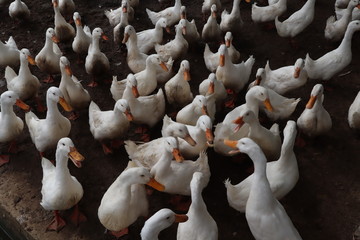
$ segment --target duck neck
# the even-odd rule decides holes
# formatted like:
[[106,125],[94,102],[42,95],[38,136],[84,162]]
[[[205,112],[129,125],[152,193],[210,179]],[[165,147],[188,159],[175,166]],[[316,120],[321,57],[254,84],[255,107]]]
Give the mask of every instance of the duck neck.
[[11,117],[16,117],[16,116],[13,110],[13,106],[8,104],[2,103],[1,104],[0,119],[6,117],[4,116]]
[[53,51],[53,42],[51,38],[50,37],[46,37],[44,48],[48,51]]
[[297,133],[292,132],[288,133],[287,131],[285,134],[284,132],[284,139],[281,148],[281,155],[279,159],[279,162],[285,162],[288,158],[289,160],[290,155],[292,155],[294,154],[293,150],[296,134]]
[[47,106],[48,110],[47,111],[46,119],[52,121],[57,121],[62,115],[59,110],[56,102],[52,100],[47,99]]
[[176,9],[180,9],[181,7],[181,0],[176,0],[175,3],[174,8]]
[[233,15],[239,13],[240,13],[240,0],[234,0],[233,3],[232,12],[231,10],[231,15]]
[[[99,38],[95,37],[92,38],[91,51],[94,52],[100,52],[99,42]],[[90,48],[89,49],[90,51]]]
[[249,120],[251,121],[245,122],[250,126],[250,130],[249,131],[254,134],[255,132],[255,134],[258,133],[262,126],[260,124],[257,118],[253,119]]
[[135,34],[131,34],[128,41],[127,41],[126,45],[128,49],[128,55],[136,56],[141,54],[140,53],[139,49],[137,45],[137,35]]
[[31,74],[31,72],[28,65],[28,60],[26,58],[22,57],[20,57],[20,63],[19,76],[21,76],[20,79],[26,79],[24,78],[22,77],[25,76],[29,74]]
[[159,176],[163,173],[168,173],[171,165],[172,157],[173,156],[171,152],[168,150],[166,148],[162,156],[157,163],[153,166],[152,170],[155,169],[156,173],[155,172],[155,176]]
[[351,47],[352,37],[355,31],[353,28],[349,27],[351,25],[348,25],[348,26],[343,39],[339,47],[337,48],[340,49],[342,51],[349,51],[350,55],[351,53]]
[[156,65],[152,62],[151,62],[149,58],[147,58],[145,70],[143,71],[147,71],[146,72],[145,76],[148,76],[148,78],[152,78],[156,77]]
[[140,234],[141,236],[141,240],[158,240],[158,236],[160,233],[162,229],[161,229],[157,226],[151,222],[147,222],[142,229]]
[[248,94],[245,96],[246,100],[246,105],[249,110],[253,111],[253,114],[254,112],[256,118],[258,118],[259,107],[258,100],[252,96]]
[[191,198],[192,202],[189,211],[192,209],[206,209],[206,206],[204,201],[202,197],[202,188],[201,190],[198,186],[194,188],[191,188]]
[[62,153],[58,151],[56,153],[56,166],[55,170],[56,178],[61,181],[66,181],[71,177],[70,172],[67,165],[68,163],[68,157]]

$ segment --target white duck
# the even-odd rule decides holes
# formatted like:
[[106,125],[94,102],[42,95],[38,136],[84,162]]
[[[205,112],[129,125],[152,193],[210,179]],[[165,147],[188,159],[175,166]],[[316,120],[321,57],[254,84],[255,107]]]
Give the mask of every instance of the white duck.
[[129,14],[127,10],[128,9],[127,6],[123,6],[122,9],[122,11],[120,21],[114,28],[113,31],[114,41],[116,44],[120,44],[123,38],[123,36],[124,30],[127,25],[129,25]]
[[220,26],[217,22],[217,8],[215,4],[214,3],[211,7],[211,14],[208,18],[207,22],[204,25],[202,31],[202,37],[203,41],[208,42],[218,42],[221,40],[222,36],[222,32],[220,28]]
[[24,20],[29,19],[30,15],[30,11],[25,3],[20,0],[14,0],[9,6],[9,14],[11,18],[18,20]]
[[[91,98],[89,92],[85,89],[83,87],[81,83],[73,74],[71,69],[69,60],[63,55],[60,59],[61,79],[59,87],[67,103],[75,110],[80,110],[88,107],[90,103]],[[78,116],[75,112],[71,119],[75,120]]]
[[360,92],[358,92],[358,93],[352,104],[350,106],[348,112],[348,122],[350,127],[354,129],[359,129],[360,127]]
[[59,0],[59,7],[60,11],[63,16],[69,16],[73,15],[75,8],[75,4],[73,0]]
[[347,29],[347,27],[352,19],[352,12],[355,7],[358,6],[360,7],[359,2],[359,0],[351,0],[348,4],[346,10],[343,15],[340,19],[336,20],[335,16],[332,16],[327,19],[325,30],[325,38],[329,40],[336,41],[338,41],[342,39]]
[[105,16],[108,18],[110,25],[114,27],[120,23],[121,21],[122,16],[124,12],[127,12],[128,16],[128,19],[130,22],[133,21],[134,17],[134,10],[132,6],[130,6],[130,4],[128,0],[122,0],[121,6],[119,8],[112,10],[114,9],[106,10],[104,12]]
[[279,125],[275,122],[270,129],[263,127],[260,123],[258,118],[252,110],[245,108],[241,112],[236,120],[232,121],[237,125],[234,131],[238,131],[246,122],[249,127],[249,131],[247,135],[250,138],[260,146],[266,157],[270,161],[274,160],[279,158],[281,149],[281,141],[279,129]]
[[231,32],[226,32],[224,39],[225,40],[225,44],[228,50],[228,52],[230,56],[232,62],[235,63],[239,62],[240,58],[240,52],[236,49],[232,43],[233,41],[233,36]]
[[[23,130],[24,124],[20,118],[16,116],[13,110],[13,105],[15,104],[21,108],[27,111],[31,108],[21,101],[19,97],[15,92],[11,91],[6,91],[1,94],[0,99],[1,108],[0,115],[0,143],[6,143],[11,142],[9,147],[8,152],[13,152],[14,150],[16,138],[20,135]],[[0,166],[8,162],[10,158],[9,155],[0,154]]]
[[175,0],[175,5],[171,7],[169,7],[161,11],[157,12],[152,11],[148,9],[146,9],[147,14],[152,23],[155,25],[160,18],[165,18],[167,21],[167,26],[171,26],[178,22],[180,19],[180,13],[181,5],[181,0]]
[[66,101],[60,89],[56,87],[50,87],[47,91],[46,98],[47,108],[46,119],[40,119],[31,111],[26,113],[25,116],[26,123],[29,129],[30,134],[32,141],[35,145],[41,156],[42,156],[45,151],[55,148],[56,145],[59,140],[60,139],[69,135],[71,128],[71,124],[69,120],[61,114],[57,106],[57,102],[63,107],[65,111],[71,111],[72,109],[70,105]]
[[78,54],[78,56],[82,54],[86,54],[92,41],[92,37],[90,29],[88,26],[82,26],[81,17],[79,13],[78,12],[74,12],[73,17],[76,27],[76,35],[73,41],[72,46],[73,51]]
[[102,145],[104,153],[109,155],[112,151],[105,142],[107,140],[112,140],[116,138],[123,137],[126,135],[130,125],[129,121],[132,121],[133,119],[127,100],[123,99],[119,99],[115,104],[114,109],[106,111],[101,111],[97,104],[91,100],[89,107],[89,120],[90,130],[94,138],[99,141]]
[[153,127],[164,117],[165,113],[165,99],[164,94],[161,88],[159,89],[157,93],[152,95],[146,96],[139,96],[137,85],[137,81],[133,74],[128,74],[127,79],[126,87],[123,94],[122,98],[127,100],[129,105],[132,110],[132,114],[134,118],[134,123],[141,124],[145,124],[149,126],[149,127]]
[[125,141],[125,148],[128,154],[130,159],[134,161],[140,162],[143,166],[151,168],[161,157],[163,153],[163,147],[165,144],[165,138],[170,136],[175,137],[182,138],[191,145],[194,146],[197,144],[191,136],[187,127],[185,124],[180,123],[172,121],[169,117],[165,115],[163,121],[162,133],[163,137],[158,138],[146,143],[136,145],[135,142],[129,140]]
[[86,56],[85,63],[85,69],[87,73],[88,74],[93,76],[93,80],[88,86],[94,87],[98,85],[97,84],[94,79],[101,76],[102,76],[107,73],[110,69],[110,64],[108,59],[106,55],[100,51],[99,41],[101,37],[103,40],[108,40],[108,37],[106,36],[101,28],[95,28],[92,33],[92,42],[89,47],[88,50],[88,55]]
[[176,32],[175,38],[172,40],[163,45],[157,44],[155,44],[155,49],[158,55],[159,54],[163,59],[163,60],[167,61],[171,58],[175,61],[180,58],[184,56],[187,52],[189,47],[188,43],[184,37],[185,34],[186,36],[186,20],[182,18],[179,22],[179,24],[175,26]]
[[173,153],[174,151],[178,151],[178,139],[173,137],[165,137],[165,143],[163,146],[164,150],[163,154],[156,164],[151,168],[150,172],[158,182],[161,182],[165,187],[164,192],[189,196],[191,193],[190,187],[190,183],[192,176],[194,172],[199,172],[203,173],[204,177],[204,183],[205,187],[208,184],[210,176],[210,169],[208,163],[208,158],[205,152],[201,152],[199,158],[195,161],[190,160],[172,161]]
[[[241,0],[234,0],[233,3],[232,9],[230,13],[225,9],[223,11],[221,15],[220,29],[224,32],[229,32],[227,31],[234,32],[239,32],[243,26],[243,22],[241,17],[240,8],[240,4]],[[246,0],[246,2],[250,3],[250,0]]]
[[272,240],[287,239],[300,240],[302,239],[298,232],[291,221],[284,208],[274,196],[271,189],[267,175],[266,164],[267,166],[267,160],[259,146],[252,140],[248,138],[244,138],[230,145],[235,147],[240,151],[247,154],[250,157],[254,164],[254,169],[252,185],[251,186],[248,200],[246,205],[245,214],[249,227],[253,235],[256,240],[265,239]]
[[184,36],[184,37],[189,44],[192,43],[196,42],[200,39],[200,35],[197,29],[194,18],[191,22],[187,20],[186,9],[186,7],[185,6],[181,6],[180,14],[180,18],[185,20],[185,23],[186,33]]
[[278,16],[282,15],[287,9],[287,0],[279,0],[275,3],[264,7],[258,6],[256,2],[252,6],[252,8],[251,17],[254,22],[267,22],[272,21]]
[[[282,198],[293,189],[297,182],[299,177],[299,173],[297,161],[295,154],[293,150],[295,140],[297,131],[296,130],[296,123],[290,119],[284,129],[284,140],[281,149],[281,157],[276,161],[266,163],[266,174],[269,181],[270,187],[275,198],[280,199]],[[245,212],[246,205],[249,195],[252,183],[254,180],[254,175],[252,174],[238,184],[233,186],[228,178],[225,182],[225,186],[227,190],[227,198],[230,206],[241,212]]]
[[214,73],[210,73],[207,79],[205,79],[200,83],[199,88],[199,94],[205,96],[213,94],[214,96],[215,101],[216,105],[216,109],[219,110],[222,108],[222,104],[225,100],[227,96],[227,93],[225,88],[222,82],[217,80],[215,75]]
[[[337,0],[335,3],[335,7],[336,19],[341,19],[344,14],[346,13],[347,9],[347,5],[349,1],[350,0],[348,0],[346,4],[343,6],[338,6],[337,4]],[[355,7],[352,12],[352,15],[351,20],[360,20],[360,9],[359,7]]]
[[54,219],[47,228],[47,230],[59,231],[66,225],[65,221],[60,216],[58,211],[70,209],[71,207],[76,206],[71,217],[72,221],[77,224],[82,221],[86,220],[85,216],[80,213],[77,205],[83,195],[83,188],[77,179],[69,173],[68,165],[68,159],[70,158],[76,167],[81,168],[84,158],[76,149],[71,139],[66,137],[59,140],[57,144],[56,155],[56,167],[47,159],[43,157],[41,162],[43,171],[42,186],[41,192],[42,196],[41,205],[44,209],[54,211],[55,217]]
[[[129,67],[132,72],[137,73],[143,71],[146,67],[146,59],[150,56],[140,51],[137,45],[137,37],[136,32],[133,26],[129,25],[124,28],[124,38],[122,42],[126,44],[127,50],[127,56],[126,60]],[[172,67],[174,61],[170,58],[165,64],[168,70],[169,71],[165,71],[160,65],[156,67],[157,72],[157,76],[156,78],[158,83],[163,83],[169,80],[173,75]]]
[[217,9],[220,11],[221,7],[222,7],[221,2],[220,0],[203,0],[202,8],[202,12],[203,16],[204,16],[209,13],[211,12],[211,8],[213,4],[215,4]]
[[252,67],[255,62],[254,56],[250,56],[246,62],[242,62],[238,64],[232,64],[226,45],[222,44],[219,49],[220,56],[219,59],[219,65],[216,70],[216,75],[217,79],[223,83],[225,87],[231,89],[236,93],[243,89],[243,88],[248,81],[251,73]]
[[278,35],[282,37],[289,37],[293,38],[294,37],[300,33],[312,22],[314,18],[315,8],[315,1],[317,0],[308,0],[299,10],[295,12],[285,20],[282,22],[280,22],[277,15],[275,19],[275,24],[277,31]]
[[54,18],[55,32],[60,42],[63,42],[72,41],[75,36],[75,30],[72,25],[67,22],[62,15],[60,11],[59,6],[58,0],[52,0],[54,10],[55,14]]
[[60,68],[59,64],[60,58],[62,55],[62,53],[59,48],[57,44],[60,41],[57,37],[53,28],[48,28],[46,32],[46,35],[44,47],[41,50],[36,56],[35,59],[36,65],[38,66],[40,70],[49,74],[49,76],[44,82],[50,83],[54,81],[52,75],[60,73]]
[[[139,72],[134,75],[137,81],[137,85],[138,91],[140,96],[146,96],[152,93],[156,89],[157,85],[157,70],[156,70],[159,65],[163,68],[163,71],[168,71],[166,65],[160,58],[157,54],[154,54],[149,56],[146,60],[146,67],[144,71]],[[125,89],[127,80],[125,79],[117,81],[117,77],[114,77],[110,88],[111,93],[114,100],[117,100],[121,98]]]
[[[188,141],[178,137],[179,145],[179,149],[182,155],[187,159],[191,159],[198,156],[202,151],[206,151],[208,147],[213,145],[213,137],[212,128],[213,126],[210,117],[206,115],[201,115],[197,121],[195,126],[191,125],[186,125],[190,136],[196,143],[196,145],[192,145]],[[163,137],[172,136],[166,132],[163,133]],[[170,124],[174,124],[175,122],[169,118],[166,120],[172,123]],[[165,118],[164,121],[165,123]]]
[[119,237],[127,233],[127,228],[136,221],[139,216],[147,216],[148,212],[148,202],[144,185],[146,184],[160,191],[164,191],[164,186],[153,179],[148,169],[141,167],[133,167],[134,163],[129,162],[128,168],[124,170],[110,186],[103,196],[98,211],[98,216],[100,221],[105,228],[111,231],[114,236]]
[[232,122],[237,119],[240,113],[246,108],[252,110],[256,117],[258,117],[259,109],[261,104],[265,104],[264,105],[270,112],[273,108],[269,98],[268,90],[266,88],[259,86],[254,86],[248,90],[245,96],[245,103],[235,108],[227,114],[222,122],[217,124],[214,134],[214,150],[219,153],[226,156],[230,156],[229,152],[231,149],[223,143],[223,139],[238,140],[242,138],[247,136],[249,132],[249,124],[244,124],[238,131],[234,132],[236,125]]
[[213,240],[218,240],[218,229],[216,223],[207,210],[207,208],[202,196],[202,191],[205,187],[204,176],[201,172],[195,172],[192,177],[190,184],[191,192],[191,198],[192,202],[187,213],[188,221],[179,224],[177,232],[177,240],[184,240],[193,239],[198,240],[202,239]]
[[308,81],[308,76],[307,72],[304,68],[305,66],[305,62],[302,58],[298,58],[294,65],[285,66],[274,70],[271,70],[268,60],[265,68],[258,68],[256,75],[256,80],[249,86],[258,85],[263,86],[273,90],[279,94],[284,94],[290,91],[298,88],[304,85]]
[[165,18],[161,18],[155,23],[155,28],[151,29],[144,30],[135,34],[137,34],[137,45],[140,51],[141,52],[146,53],[150,51],[150,50],[154,48],[155,44],[160,44],[163,40],[163,28],[166,28],[168,32],[170,30],[167,28],[168,24],[166,19]]
[[140,234],[141,238],[141,240],[158,240],[158,236],[161,231],[167,228],[173,224],[174,223],[179,223],[186,222],[188,218],[187,215],[185,215],[175,214],[172,210],[165,208],[163,208],[158,211],[146,221],[142,229]]
[[206,96],[201,95],[197,95],[190,104],[189,104],[184,107],[178,112],[176,117],[176,121],[184,124],[191,125],[195,126],[197,121],[200,116],[205,115],[209,115],[213,120],[215,115],[215,111],[211,113],[209,112],[208,111],[208,101]]
[[351,62],[352,58],[351,43],[352,37],[355,32],[360,30],[360,20],[356,20],[351,22],[350,22],[345,33],[345,35],[341,43],[338,48],[327,53],[321,57],[316,60],[310,58],[309,54],[306,55],[305,64],[305,70],[307,71],[308,75],[311,79],[328,80],[336,74],[345,68]]
[[323,95],[324,87],[320,84],[316,84],[313,88],[311,92],[310,98],[307,104],[305,109],[297,120],[297,125],[302,132],[308,136],[312,137],[323,134],[327,132],[331,129],[332,125],[332,121],[330,116],[323,106],[324,94]]
[[15,41],[11,35],[8,40],[9,41],[5,41],[5,45],[0,39],[0,55],[2,56],[0,59],[0,66],[5,66],[3,67],[9,66],[14,67],[18,66],[20,62],[19,55],[19,50],[17,46]]
[[31,98],[36,98],[38,103],[38,108],[40,101],[38,98],[38,92],[41,85],[37,77],[32,74],[29,68],[28,63],[35,65],[35,61],[31,55],[28,49],[25,48],[20,51],[20,65],[19,74],[17,74],[11,67],[7,66],[5,70],[5,77],[7,84],[7,88],[17,93],[20,98],[25,101]]
[[168,103],[172,105],[175,105],[179,107],[183,107],[188,104],[193,100],[193,95],[190,88],[190,84],[187,82],[191,80],[190,73],[190,64],[187,60],[183,60],[180,65],[180,67],[178,73],[167,82],[166,83],[164,87]]

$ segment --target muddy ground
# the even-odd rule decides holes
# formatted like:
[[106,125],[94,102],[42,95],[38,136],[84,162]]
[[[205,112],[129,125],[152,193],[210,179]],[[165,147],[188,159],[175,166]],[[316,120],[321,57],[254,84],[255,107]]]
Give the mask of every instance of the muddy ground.
[[[360,88],[360,33],[355,33],[353,40],[353,62],[341,72],[347,74],[343,76],[336,76],[326,83],[324,104],[333,119],[333,129],[324,136],[309,140],[304,148],[295,147],[300,173],[300,179],[296,186],[281,202],[303,238],[321,240],[348,240],[360,222],[360,161],[359,134],[350,129],[347,122],[348,109]],[[39,204],[42,174],[40,158],[32,142],[26,127],[18,142],[19,152],[12,156],[11,163],[0,168],[0,203],[8,209],[26,231],[38,239],[105,239],[104,230],[97,217],[97,211],[101,198],[108,187],[126,166],[128,159],[124,146],[117,150],[113,155],[105,156],[99,143],[94,140],[89,130],[87,110],[83,110],[79,119],[73,121],[70,136],[78,149],[86,158],[83,168],[78,169],[69,163],[70,172],[82,183],[85,192],[79,206],[89,219],[78,227],[67,225],[60,233],[44,232],[53,214],[44,210]],[[251,21],[251,5],[241,2],[242,17],[245,23],[242,33],[235,33],[234,45],[240,50],[243,60],[253,54],[256,59],[250,79],[253,80],[257,68],[263,67],[268,58],[273,69],[287,65],[292,65],[298,57],[304,58],[307,52],[316,59],[340,44],[326,41],[323,34],[326,20],[333,12],[334,0],[317,0],[315,18],[312,24],[297,37],[298,48],[293,48],[287,39],[279,38],[275,29],[267,30]],[[227,240],[236,239],[253,239],[244,215],[228,206],[223,181],[230,176],[233,183],[239,182],[249,174],[251,163],[250,159],[240,162],[219,155],[209,148],[208,153],[212,175],[209,184],[203,193],[209,211],[217,223],[219,230],[219,239]],[[54,12],[50,1],[31,0],[26,2],[32,12],[31,22],[16,24],[8,15],[7,7],[0,7],[0,39],[4,41],[13,36],[19,48],[28,48],[34,56],[40,51],[44,43],[46,29],[53,25]],[[112,29],[103,13],[106,9],[118,7],[117,1],[96,1],[76,0],[77,10],[81,15],[84,23],[92,28],[100,26],[112,40]],[[96,88],[86,87],[91,78],[86,73],[83,65],[76,65],[76,55],[72,52],[70,44],[60,44],[61,49],[71,62],[74,73],[89,91],[93,100],[104,110],[113,108],[114,102],[109,91],[110,85],[102,84]],[[204,42],[200,42],[191,48],[186,57],[190,62],[193,93],[197,94],[198,84],[209,75],[203,61]],[[122,79],[130,72],[125,61],[125,55],[111,40],[100,44],[102,51],[108,56],[111,66],[110,74]],[[137,31],[153,27],[145,12],[145,8],[160,10],[160,6],[156,0],[140,0],[141,4],[136,8],[134,26]],[[313,85],[320,81],[310,79],[304,87],[286,94],[287,97],[301,97],[302,99],[291,118],[296,120],[303,110]],[[199,32],[204,24],[201,14],[201,0],[182,0],[183,5],[187,6],[189,19],[195,19]],[[150,198],[150,215],[164,207],[171,207],[168,194],[155,192]],[[130,227],[130,234],[122,239],[139,239],[139,233],[146,219],[141,218]],[[176,239],[176,226],[176,224],[161,233],[160,239]],[[301,7],[305,1],[288,1],[288,10],[284,18]],[[40,96],[45,103],[45,92],[50,85],[58,86],[60,79],[58,74],[53,84],[42,84]],[[31,70],[41,80],[47,76],[32,65]],[[151,138],[159,137],[161,122],[151,132]],[[220,122],[228,110],[225,109],[217,115],[216,122]],[[232,0],[223,1],[223,6],[230,10]],[[245,91],[241,91],[237,104],[243,103]],[[55,153],[50,151],[46,156],[53,159]],[[4,77],[4,68],[0,68],[0,78]],[[5,151],[7,146],[0,143],[0,150]],[[281,130],[287,121],[280,121]],[[271,122],[265,121],[263,125],[270,126]],[[23,113],[16,109],[17,113],[24,118]],[[171,39],[174,35],[166,35],[166,39]],[[217,45],[211,45],[213,50],[217,50]],[[27,102],[34,108],[34,101]],[[0,93],[7,89],[3,86]],[[178,69],[179,61],[174,66]],[[38,114],[41,118],[46,115]]]

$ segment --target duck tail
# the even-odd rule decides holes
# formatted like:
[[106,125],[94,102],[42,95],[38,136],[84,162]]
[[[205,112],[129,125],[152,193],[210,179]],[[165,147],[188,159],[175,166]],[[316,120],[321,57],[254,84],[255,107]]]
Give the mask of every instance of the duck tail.
[[126,152],[128,153],[130,159],[134,159],[133,158],[134,153],[137,151],[137,145],[135,144],[136,143],[130,140],[126,140],[125,142],[124,140]]
[[10,83],[12,79],[14,79],[17,75],[13,69],[11,67],[7,66],[5,70],[5,78],[8,85]]

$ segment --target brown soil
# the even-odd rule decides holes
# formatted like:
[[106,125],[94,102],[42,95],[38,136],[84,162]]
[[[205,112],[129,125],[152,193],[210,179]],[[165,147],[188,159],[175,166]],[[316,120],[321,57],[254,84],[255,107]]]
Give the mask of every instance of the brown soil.
[[[300,179],[296,186],[281,202],[303,238],[321,240],[330,239],[349,240],[360,221],[360,183],[359,179],[360,165],[359,135],[349,128],[347,121],[347,111],[360,88],[359,80],[360,52],[360,35],[355,33],[353,41],[353,62],[341,72],[351,72],[343,77],[337,76],[326,82],[324,105],[331,115],[333,122],[333,129],[324,136],[309,140],[305,148],[295,148],[299,165]],[[89,130],[87,110],[83,110],[78,120],[72,122],[72,128],[70,136],[78,149],[86,158],[83,168],[78,169],[69,163],[70,172],[82,183],[85,192],[80,204],[81,210],[86,214],[88,221],[77,228],[69,224],[59,233],[49,232],[44,234],[46,226],[52,218],[52,213],[45,211],[40,205],[41,196],[40,192],[42,173],[40,158],[30,138],[27,127],[19,139],[19,152],[12,156],[11,163],[0,168],[0,203],[8,209],[26,231],[38,239],[104,239],[104,228],[97,218],[97,211],[101,198],[108,187],[126,166],[128,159],[124,146],[110,156],[105,156],[99,143],[94,140]],[[280,38],[274,30],[266,30],[251,21],[250,14],[251,6],[242,1],[241,5],[243,18],[245,23],[243,31],[235,34],[234,44],[240,51],[244,60],[251,54],[256,58],[251,77],[252,81],[257,68],[263,67],[269,58],[273,69],[287,65],[292,65],[298,57],[304,57],[309,52],[312,58],[317,58],[339,45],[326,41],[323,34],[326,20],[333,12],[334,0],[317,0],[315,18],[312,24],[296,38],[300,48],[292,48],[287,39]],[[223,182],[228,177],[236,184],[247,176],[251,161],[247,159],[240,163],[219,155],[209,148],[211,179],[203,194],[210,213],[218,224],[219,232],[219,239],[253,239],[244,215],[229,207]],[[35,57],[44,44],[45,32],[48,27],[53,26],[53,9],[50,1],[26,1],[32,12],[31,22],[22,24],[14,23],[8,15],[7,7],[0,7],[0,39],[4,41],[13,36],[19,48],[28,48]],[[77,10],[81,15],[85,24],[92,28],[101,27],[112,40],[112,29],[103,13],[104,9],[115,8],[119,4],[112,0],[96,1],[76,0]],[[204,42],[191,47],[186,57],[190,61],[193,93],[197,94],[198,84],[210,74],[206,69],[203,60]],[[123,79],[130,72],[125,61],[125,54],[110,40],[101,44],[101,49],[109,58],[111,65],[111,74]],[[159,10],[160,7],[156,0],[140,0],[141,4],[135,11],[136,20],[132,23],[137,31],[152,27],[144,8]],[[103,109],[112,109],[114,104],[107,84],[102,84],[96,88],[88,88],[93,100]],[[76,55],[72,52],[70,44],[59,44],[62,50],[72,63],[73,73],[87,85],[91,79],[86,73],[83,65],[76,65]],[[288,97],[301,97],[302,99],[291,119],[296,120],[304,108],[313,85],[320,81],[310,80],[305,86],[286,95]],[[183,4],[187,6],[189,19],[194,18],[200,32],[204,23],[201,15],[201,0],[183,0]],[[173,208],[168,202],[169,194],[155,192],[150,198],[150,216],[156,211],[164,207]],[[141,218],[130,227],[130,234],[122,239],[139,239],[139,233],[146,219]],[[177,226],[175,225],[161,233],[160,239],[175,239]],[[287,15],[300,8],[304,1],[289,1]],[[37,68],[32,66],[32,72],[42,80],[47,76]],[[151,138],[159,137],[160,122],[151,132]],[[45,102],[45,91],[51,85],[43,84],[40,96]],[[230,0],[223,0],[223,5],[229,9],[232,4]],[[220,122],[227,110],[218,114],[216,122]],[[244,90],[236,104],[243,103]],[[54,159],[54,152],[46,154],[49,159]],[[59,84],[60,75],[55,78],[54,86]],[[1,143],[0,150],[5,151],[7,146]],[[4,73],[3,66],[0,70],[0,78]],[[16,110],[21,117],[25,116],[21,111]],[[282,130],[286,122],[282,121],[280,125]],[[179,66],[179,62],[175,62],[175,71]],[[6,87],[1,87],[0,92],[6,91]],[[27,102],[34,108],[34,101]],[[167,39],[171,39],[174,35],[166,35]],[[213,45],[211,49],[216,50],[217,46]]]

